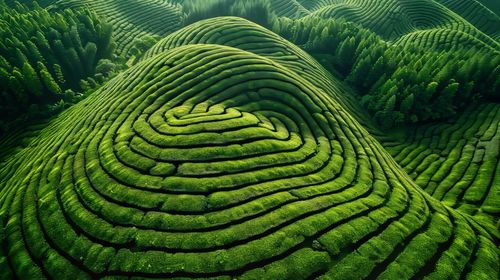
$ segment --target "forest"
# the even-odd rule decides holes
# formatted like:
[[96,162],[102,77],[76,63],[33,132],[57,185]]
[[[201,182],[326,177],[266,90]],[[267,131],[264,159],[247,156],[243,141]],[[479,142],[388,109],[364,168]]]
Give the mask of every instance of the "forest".
[[55,0],[26,1],[0,0],[0,279],[444,279],[500,279],[500,2],[484,0]]

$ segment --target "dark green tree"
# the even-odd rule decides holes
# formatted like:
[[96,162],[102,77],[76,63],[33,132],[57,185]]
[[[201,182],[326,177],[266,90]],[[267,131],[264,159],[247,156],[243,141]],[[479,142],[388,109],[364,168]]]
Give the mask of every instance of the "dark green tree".
[[412,111],[415,99],[413,93],[412,93],[408,95],[402,100],[400,107],[400,111],[404,113],[409,113]]
[[38,65],[38,67],[41,79],[46,89],[51,93],[55,95],[58,95],[62,93],[62,91],[55,79],[52,76],[45,65],[41,62],[39,60]]
[[42,84],[36,72],[31,65],[27,62],[25,62],[22,67],[21,71],[25,84],[27,90],[32,94],[38,97],[42,96],[42,88],[43,90]]

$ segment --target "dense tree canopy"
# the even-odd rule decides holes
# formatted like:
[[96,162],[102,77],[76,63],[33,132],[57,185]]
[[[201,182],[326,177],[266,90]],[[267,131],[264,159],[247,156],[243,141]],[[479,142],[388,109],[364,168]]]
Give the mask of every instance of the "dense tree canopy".
[[40,106],[53,104],[60,101],[73,98],[66,90],[79,91],[83,90],[81,81],[96,74],[96,68],[103,58],[112,58],[113,44],[111,39],[112,27],[98,18],[95,14],[87,10],[66,10],[59,12],[50,12],[39,7],[35,1],[32,8],[18,3],[14,8],[9,8],[4,4],[0,4],[0,35],[2,39],[0,43],[0,120],[12,120]]
[[380,123],[389,126],[420,121],[442,119],[454,115],[457,111],[481,99],[499,100],[500,66],[500,53],[487,48],[464,48],[440,49],[430,48],[426,49],[418,48],[414,45],[393,45],[384,41],[374,33],[351,22],[339,20],[310,17],[299,20],[294,20],[283,18],[276,20],[273,29],[286,38],[300,45],[312,54],[327,55],[334,69],[343,76],[355,88],[363,95],[362,103],[372,112]]
[[187,25],[200,20],[220,16],[237,16],[249,19],[263,26],[270,26],[274,18],[273,14],[271,10],[269,1],[261,0],[250,1],[242,0],[186,0],[178,2],[182,2],[184,12],[187,14],[183,24]]

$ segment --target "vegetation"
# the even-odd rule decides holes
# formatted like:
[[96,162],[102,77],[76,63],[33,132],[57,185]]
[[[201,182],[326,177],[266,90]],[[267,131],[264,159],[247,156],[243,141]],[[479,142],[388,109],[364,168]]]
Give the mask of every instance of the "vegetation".
[[[369,0],[354,1],[350,0],[323,1],[308,1],[315,4],[310,6],[311,16],[325,18],[343,18],[351,22],[355,22],[376,33],[386,40],[394,41],[406,37],[426,37],[419,43],[433,43],[444,38],[449,42],[460,45],[465,41],[477,40],[494,48],[499,48],[497,37],[499,29],[494,27],[500,23],[500,18],[474,0],[470,1],[450,0],[387,0],[383,1]],[[478,20],[477,16],[482,16],[483,20]],[[464,36],[469,38],[459,38]],[[411,40],[417,42],[420,40]]]
[[500,16],[500,5],[497,1],[493,0],[478,0],[477,2],[485,6],[498,16],[499,14]]
[[[461,15],[475,27],[491,37],[497,40],[497,42],[500,37],[500,30],[497,29],[493,23],[498,23],[499,21],[498,8],[500,8],[500,4],[496,3],[497,9],[497,13],[491,6],[496,6],[485,4],[489,1],[482,1],[483,3],[479,1],[468,1],[466,2],[454,0],[437,0],[437,2],[445,6],[457,14]],[[489,9],[484,7],[484,5],[491,8]]]
[[271,7],[269,1],[263,0],[248,1],[242,0],[187,0],[182,1],[183,7],[186,17],[184,21],[185,26],[203,19],[213,18],[219,16],[237,16],[246,18],[262,26],[268,27],[272,24],[273,14],[270,13]]
[[62,10],[68,8],[83,8],[92,10],[98,15],[105,19],[114,27],[113,38],[116,43],[116,53],[121,56],[128,58],[130,49],[133,48],[137,39],[142,37],[159,36],[165,36],[181,27],[182,20],[185,16],[180,5],[179,6],[175,1],[165,0],[109,0],[105,1],[101,0],[59,0],[49,7],[53,10]]
[[89,85],[102,82],[109,73],[95,71],[102,68],[103,59],[111,58],[113,46],[111,42],[112,27],[98,19],[94,14],[84,10],[67,10],[56,13],[51,13],[37,6],[31,9],[18,3],[15,9],[0,6],[0,31],[2,39],[0,46],[0,120],[11,121],[27,113],[34,114],[39,114],[46,110],[44,106],[55,104],[52,108],[63,107],[65,103],[75,103],[78,99],[78,95],[74,92],[83,92]]
[[500,196],[498,181],[498,157],[500,148],[499,144],[500,134],[497,129],[500,121],[499,104],[488,103],[469,108],[458,117],[447,124],[433,123],[410,130],[402,130],[391,136],[381,136],[382,144],[393,157],[415,181],[422,188],[447,205],[474,216],[479,220],[486,221],[486,225],[495,225],[500,209]]
[[48,121],[36,117],[34,126],[22,121],[10,124],[0,142],[0,279],[431,279],[499,279],[500,158],[499,51],[497,23],[500,18],[475,0],[251,0],[44,0],[23,5],[8,0],[2,6],[0,67],[10,82],[22,77],[19,91],[8,87],[12,83],[0,83],[11,96],[23,95],[43,112],[60,111]]
[[[323,274],[340,278],[353,277],[353,264],[364,264],[362,270],[355,269],[356,276],[371,278],[387,273],[402,274],[406,278],[437,274],[450,278],[464,274],[474,278],[478,273],[465,267],[498,263],[495,246],[485,231],[456,212],[446,209],[426,196],[386,160],[389,156],[359,124],[340,111],[338,103],[292,70],[287,69],[276,60],[238,49],[219,45],[193,44],[187,40],[186,45],[176,47],[145,60],[111,81],[110,85],[63,113],[26,152],[39,161],[41,173],[27,167],[17,170],[31,183],[19,185],[20,176],[7,181],[2,197],[11,212],[6,223],[7,257],[2,272],[24,277],[99,277],[120,275],[150,277],[178,277],[303,278]],[[403,267],[388,266],[399,256],[408,261]],[[37,246],[13,245],[21,234],[30,245],[37,241]],[[495,278],[495,265],[483,272]],[[14,203],[21,200],[31,201],[39,196],[39,203]],[[453,261],[448,255],[467,256]],[[44,254],[53,256],[47,259],[32,257]],[[477,246],[463,246],[464,239]]]
[[364,95],[361,103],[372,112],[379,123],[389,127],[406,123],[443,119],[454,115],[470,104],[484,98],[498,101],[500,89],[500,53],[486,49],[479,48],[438,50],[432,49],[421,49],[414,45],[389,45],[375,34],[352,23],[341,20],[326,20],[319,18],[308,18],[304,20],[296,20],[282,19],[276,22],[273,29],[288,39],[300,45],[309,52],[326,59],[351,85]]

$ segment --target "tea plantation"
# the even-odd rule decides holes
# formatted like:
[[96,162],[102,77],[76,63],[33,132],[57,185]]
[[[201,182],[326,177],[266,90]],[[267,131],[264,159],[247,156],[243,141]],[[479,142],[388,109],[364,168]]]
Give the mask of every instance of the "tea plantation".
[[[73,76],[69,70],[63,74],[74,79],[71,87],[61,81],[58,94],[41,87],[39,96],[0,85],[0,96],[17,94],[40,110],[53,104],[42,96],[57,97],[64,91],[86,89],[75,104],[37,120],[20,114],[15,121],[5,120],[7,129],[0,137],[0,279],[447,279],[499,279],[500,149],[500,52],[497,14],[477,1],[442,0],[430,1],[310,0],[232,1],[220,0],[76,1],[58,0],[22,5],[11,0],[1,4],[0,26],[12,26],[11,9],[22,17],[45,19],[34,32],[0,41],[0,58],[6,79],[26,76],[15,63],[29,63],[34,51],[17,52],[22,38],[35,40],[60,24],[65,26],[58,34],[61,42],[74,44],[79,61],[86,62],[85,51],[78,53],[79,39],[92,38],[106,53],[92,59],[85,75]],[[36,60],[48,65],[50,76],[54,65],[41,55]],[[28,81],[36,81],[43,69],[36,69]],[[64,62],[64,55],[53,58]]]

